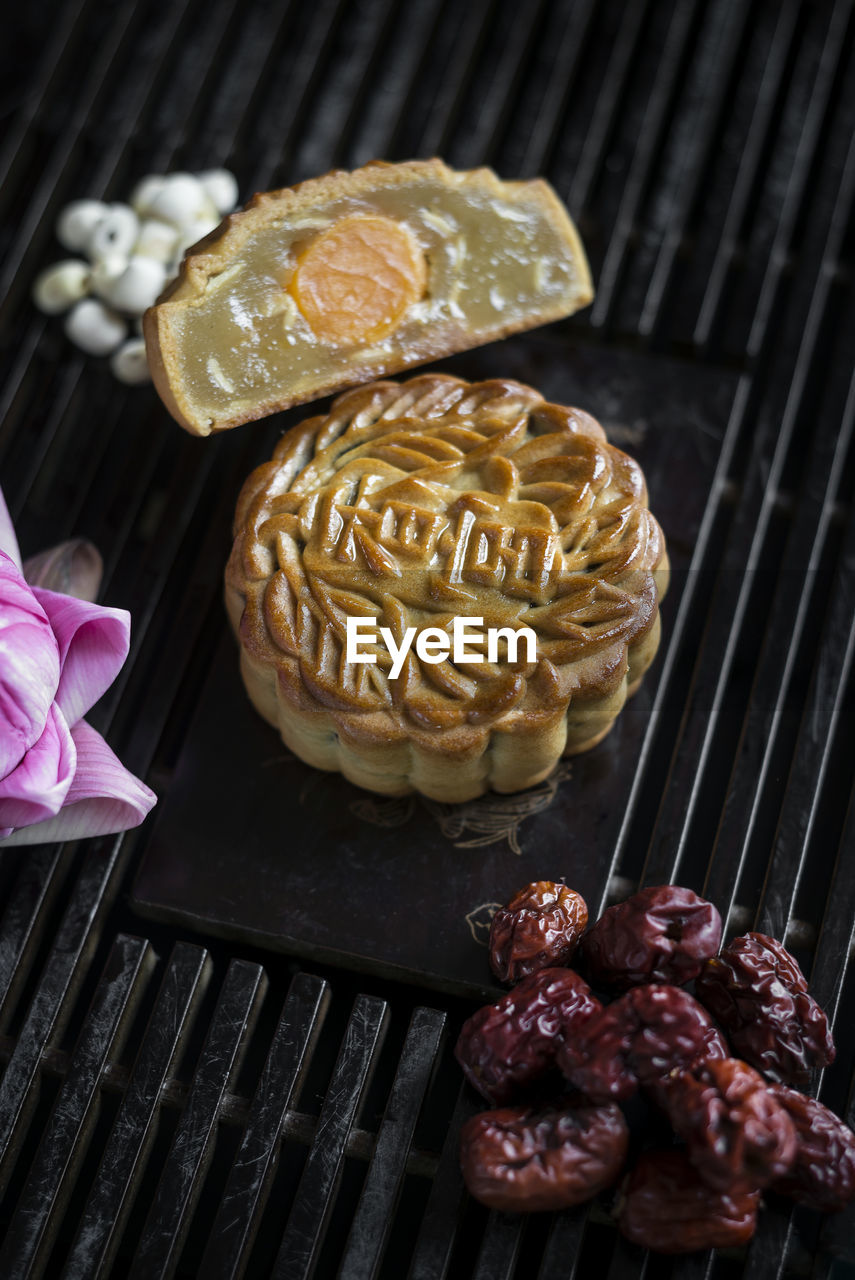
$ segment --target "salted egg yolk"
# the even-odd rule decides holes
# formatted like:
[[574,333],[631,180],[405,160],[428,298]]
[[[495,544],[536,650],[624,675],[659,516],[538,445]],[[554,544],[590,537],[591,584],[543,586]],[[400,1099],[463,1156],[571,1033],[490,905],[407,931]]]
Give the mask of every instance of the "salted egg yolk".
[[334,345],[377,341],[393,330],[409,307],[423,296],[427,279],[426,258],[411,232],[403,225],[385,216],[356,214],[342,218],[316,237],[299,258],[289,288],[315,336]]

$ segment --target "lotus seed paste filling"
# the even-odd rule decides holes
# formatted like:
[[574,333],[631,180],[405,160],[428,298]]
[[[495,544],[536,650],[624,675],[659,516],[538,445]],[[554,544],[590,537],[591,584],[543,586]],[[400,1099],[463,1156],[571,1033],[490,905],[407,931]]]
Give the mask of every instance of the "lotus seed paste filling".
[[[472,345],[472,334],[525,322],[534,309],[546,319],[563,314],[579,287],[576,268],[559,234],[538,205],[422,179],[360,197],[342,196],[322,204],[312,215],[290,225],[285,217],[258,229],[228,268],[210,278],[201,297],[174,315],[183,378],[200,410],[215,419],[269,397],[271,385],[340,378],[343,349],[349,362],[360,369],[383,368],[395,352],[417,344],[426,359],[455,346]],[[425,350],[428,333],[435,349]]]

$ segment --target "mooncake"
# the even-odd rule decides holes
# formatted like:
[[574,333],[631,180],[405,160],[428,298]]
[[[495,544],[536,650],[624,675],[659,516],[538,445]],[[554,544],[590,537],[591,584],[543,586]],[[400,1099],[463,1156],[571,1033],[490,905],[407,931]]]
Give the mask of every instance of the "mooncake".
[[[504,379],[471,384],[448,375],[426,374],[401,383],[383,380],[339,395],[327,415],[312,417],[283,435],[271,460],[251,473],[239,496],[225,586],[227,609],[239,642],[241,674],[251,701],[299,758],[324,770],[338,770],[360,787],[393,796],[415,791],[442,802],[466,801],[489,789],[512,793],[546,778],[561,756],[586,750],[601,741],[656,654],[660,632],[658,601],[668,581],[664,535],[648,508],[644,477],[637,463],[608,443],[600,424],[581,410],[549,404],[531,387]],[[454,648],[460,629],[469,637],[461,653]],[[364,647],[348,651],[356,627]],[[533,633],[535,645],[517,643],[524,633]]]
[[543,180],[503,182],[488,168],[458,173],[437,159],[396,164],[376,162],[352,172],[334,172],[291,188],[258,195],[188,252],[177,278],[145,316],[144,328],[149,365],[160,396],[175,419],[190,432],[204,436],[324,395],[569,315],[593,298],[588,267],[575,227],[553,189]]

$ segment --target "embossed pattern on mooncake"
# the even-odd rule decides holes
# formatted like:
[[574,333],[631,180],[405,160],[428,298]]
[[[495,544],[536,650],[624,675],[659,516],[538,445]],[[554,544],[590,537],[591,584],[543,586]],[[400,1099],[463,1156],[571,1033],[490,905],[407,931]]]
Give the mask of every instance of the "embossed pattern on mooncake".
[[[602,738],[655,654],[659,636],[658,599],[668,577],[664,538],[647,506],[643,475],[636,462],[608,444],[600,426],[584,412],[548,404],[529,386],[501,380],[472,384],[443,375],[426,375],[402,384],[380,382],[339,396],[327,417],[311,419],[283,437],[272,460],[250,475],[239,500],[234,545],[226,576],[227,604],[242,647],[242,672],[251,698],[298,756],[325,769],[339,769],[360,785],[392,795],[417,790],[439,800],[466,800],[488,789],[514,791],[543,780],[562,755],[585,750]],[[346,619],[367,616],[399,638],[430,626],[450,635],[457,616],[480,617],[487,628],[530,628],[537,637],[536,661],[520,646],[515,660],[501,647],[493,660],[422,662],[412,645],[396,678],[391,678],[392,658],[381,640],[374,646],[375,664],[346,661]],[[486,637],[468,647],[487,655]]]

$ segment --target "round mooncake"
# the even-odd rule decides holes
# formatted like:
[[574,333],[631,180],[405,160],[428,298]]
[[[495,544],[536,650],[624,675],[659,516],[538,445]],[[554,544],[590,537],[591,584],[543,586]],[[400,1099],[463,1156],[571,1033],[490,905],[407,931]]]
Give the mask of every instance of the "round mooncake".
[[271,460],[251,473],[238,499],[234,544],[226,572],[226,603],[239,642],[242,676],[252,702],[298,757],[319,768],[340,771],[357,785],[391,796],[417,791],[442,802],[465,801],[490,789],[513,793],[546,778],[561,756],[587,750],[603,738],[656,653],[660,633],[658,603],[668,581],[664,535],[648,508],[644,476],[636,462],[609,444],[599,423],[581,410],[549,404],[532,388],[506,379],[476,383],[436,374],[360,387],[336,398],[328,415],[310,418],[283,436]]

